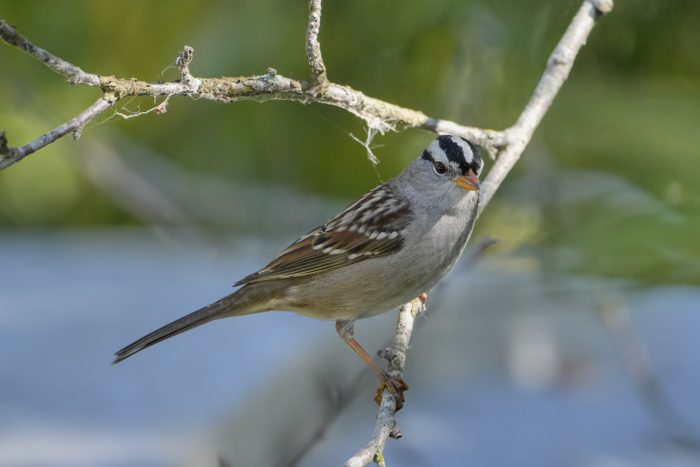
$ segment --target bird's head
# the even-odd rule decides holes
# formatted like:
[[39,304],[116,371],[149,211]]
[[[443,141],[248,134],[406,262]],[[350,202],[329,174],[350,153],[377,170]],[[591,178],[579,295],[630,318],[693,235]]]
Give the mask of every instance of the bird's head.
[[483,166],[481,156],[476,146],[468,140],[457,136],[447,135],[441,135],[431,142],[415,162],[421,174],[421,178],[425,179],[429,184],[438,187],[445,187],[456,186],[463,190],[470,191],[479,191],[479,176]]

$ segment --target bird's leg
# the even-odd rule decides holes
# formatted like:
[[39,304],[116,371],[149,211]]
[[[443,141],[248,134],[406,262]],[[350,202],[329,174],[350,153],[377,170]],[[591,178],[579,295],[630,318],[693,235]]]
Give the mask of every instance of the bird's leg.
[[422,292],[418,297],[421,302],[422,308],[423,308],[420,312],[425,311],[425,305],[427,301],[428,297],[428,296],[427,292]]
[[394,396],[396,403],[396,411],[400,410],[403,406],[404,400],[403,392],[408,389],[408,385],[400,378],[393,378],[383,369],[379,366],[354,337],[354,320],[336,320],[336,330],[338,334],[343,340],[365,363],[380,381],[374,400],[380,405],[382,393],[386,388]]

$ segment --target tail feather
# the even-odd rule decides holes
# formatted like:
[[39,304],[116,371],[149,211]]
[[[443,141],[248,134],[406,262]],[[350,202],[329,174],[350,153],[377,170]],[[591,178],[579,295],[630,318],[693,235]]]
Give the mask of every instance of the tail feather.
[[115,353],[115,357],[112,363],[116,364],[137,353],[162,341],[209,322],[223,317],[243,315],[258,311],[245,306],[244,302],[247,302],[241,293],[244,289],[239,290],[213,303],[172,322],[152,332],[119,350]]

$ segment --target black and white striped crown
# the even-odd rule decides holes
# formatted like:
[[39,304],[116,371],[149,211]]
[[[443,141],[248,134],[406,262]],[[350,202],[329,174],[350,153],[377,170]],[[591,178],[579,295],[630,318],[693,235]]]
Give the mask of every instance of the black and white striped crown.
[[441,135],[430,143],[426,149],[422,152],[422,158],[433,162],[440,161],[447,165],[451,165],[455,170],[462,174],[466,174],[470,168],[478,175],[481,169],[482,163],[481,157],[477,147],[469,141],[461,137],[449,135]]

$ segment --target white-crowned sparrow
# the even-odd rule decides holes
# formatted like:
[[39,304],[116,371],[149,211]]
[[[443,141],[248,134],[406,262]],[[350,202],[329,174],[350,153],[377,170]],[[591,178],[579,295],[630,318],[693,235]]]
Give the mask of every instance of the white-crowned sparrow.
[[336,320],[336,329],[345,342],[356,351],[394,395],[398,406],[402,404],[405,382],[391,380],[353,338],[353,321],[389,311],[427,291],[447,273],[461,255],[473,229],[479,198],[479,176],[483,162],[476,147],[464,138],[442,135],[432,141],[419,157],[395,178],[376,187],[329,221],[298,239],[264,268],[235,283],[242,288],[216,302],[162,327],[116,352],[115,364],[154,344],[215,319],[274,310],[290,310],[305,316]]

